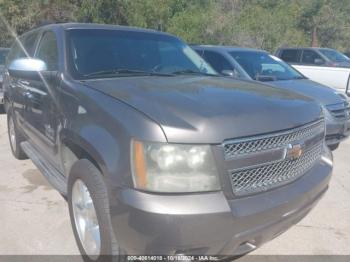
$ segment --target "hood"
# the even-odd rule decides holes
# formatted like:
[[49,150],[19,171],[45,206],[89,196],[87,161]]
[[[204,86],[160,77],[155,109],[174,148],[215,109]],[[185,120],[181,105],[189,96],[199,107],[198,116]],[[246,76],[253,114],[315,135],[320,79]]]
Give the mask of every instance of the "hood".
[[296,127],[310,122],[320,118],[321,107],[311,99],[300,95],[276,88],[249,81],[232,81],[232,79],[217,77],[180,76],[172,77],[165,77],[149,76],[147,77],[125,77],[84,81],[84,84],[106,94],[124,102],[135,108],[157,122],[162,128],[168,141],[180,143],[221,143],[226,139],[236,138],[268,133]]
[[334,89],[315,82],[308,79],[298,79],[294,80],[289,80],[277,81],[267,82],[271,85],[278,87],[304,95],[309,97],[315,100],[324,106],[332,104],[341,103],[343,102],[340,96],[336,94]]

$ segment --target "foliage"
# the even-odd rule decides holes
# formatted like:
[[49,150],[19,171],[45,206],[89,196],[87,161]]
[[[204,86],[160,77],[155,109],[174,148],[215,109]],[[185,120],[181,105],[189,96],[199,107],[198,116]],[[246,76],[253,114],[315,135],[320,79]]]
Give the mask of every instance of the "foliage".
[[165,31],[176,35],[191,43],[198,43],[235,45],[259,48],[273,51],[280,46],[305,46],[316,45],[336,48],[343,51],[349,48],[350,32],[350,1],[346,0],[208,0],[0,0],[0,46],[8,46],[14,40],[1,18],[5,20],[18,35],[46,21],[61,22],[71,21],[101,23],[118,24],[142,27]]

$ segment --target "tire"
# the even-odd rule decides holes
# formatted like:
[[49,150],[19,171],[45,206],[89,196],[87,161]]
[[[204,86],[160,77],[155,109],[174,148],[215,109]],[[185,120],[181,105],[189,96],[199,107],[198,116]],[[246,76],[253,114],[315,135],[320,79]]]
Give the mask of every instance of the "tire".
[[0,104],[0,114],[6,113],[5,106],[4,104]]
[[21,147],[20,144],[21,142],[26,141],[24,137],[18,129],[14,120],[12,110],[9,110],[7,116],[8,132],[11,149],[13,155],[16,159],[21,160],[28,159],[27,155],[25,153]]
[[5,113],[7,113],[7,112],[9,108],[9,104],[7,99],[5,97],[3,107]]
[[331,145],[328,146],[331,151],[332,151],[336,150],[339,146],[339,143]]
[[[109,204],[107,189],[101,173],[91,162],[85,159],[80,159],[72,167],[68,179],[68,201],[70,217],[74,235],[79,249],[83,257],[84,261],[105,261],[122,262],[125,257],[120,255],[121,253],[114,236],[113,229],[111,224]],[[99,252],[88,254],[80,237],[78,232],[79,224],[76,220],[78,209],[77,201],[75,196],[79,190],[77,192],[78,183],[82,186],[81,182],[85,185],[91,197],[99,228],[100,244]],[[89,224],[91,223],[83,223],[83,225]]]

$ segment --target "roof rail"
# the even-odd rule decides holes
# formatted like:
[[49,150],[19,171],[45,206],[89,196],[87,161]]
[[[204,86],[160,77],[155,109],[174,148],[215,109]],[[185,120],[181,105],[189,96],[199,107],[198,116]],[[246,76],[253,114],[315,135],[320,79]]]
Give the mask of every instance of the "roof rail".
[[56,22],[51,20],[43,20],[39,21],[32,29],[31,27],[31,31],[33,29],[40,28],[40,27],[52,24],[56,24]]

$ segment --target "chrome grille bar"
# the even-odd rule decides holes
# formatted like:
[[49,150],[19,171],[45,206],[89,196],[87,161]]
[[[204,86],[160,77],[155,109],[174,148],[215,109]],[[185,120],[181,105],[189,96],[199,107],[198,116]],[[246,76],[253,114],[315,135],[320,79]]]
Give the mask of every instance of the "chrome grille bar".
[[321,156],[323,148],[323,143],[321,142],[306,152],[299,159],[295,160],[286,159],[280,162],[255,168],[237,171],[230,171],[232,186],[234,194],[240,196],[265,191],[281,186],[297,179],[307,172]]
[[284,185],[296,179],[306,173],[320,158],[322,154],[324,145],[325,127],[324,120],[322,119],[315,122],[296,128],[285,131],[274,133],[270,135],[258,136],[236,140],[227,141],[223,146],[228,167],[228,171],[232,185],[233,193],[238,196],[242,196],[265,191],[271,189]]
[[327,108],[329,111],[335,118],[340,119],[350,119],[350,106],[348,102],[344,102],[346,103],[343,103],[332,105],[327,106]]
[[226,141],[224,144],[224,152],[226,160],[232,159],[240,155],[249,154],[253,153],[285,146],[289,143],[300,139],[304,140],[312,136],[317,135],[323,132],[324,133],[325,128],[323,119],[316,122],[314,122],[308,125],[286,131],[280,132],[265,136],[258,136],[236,140]]

